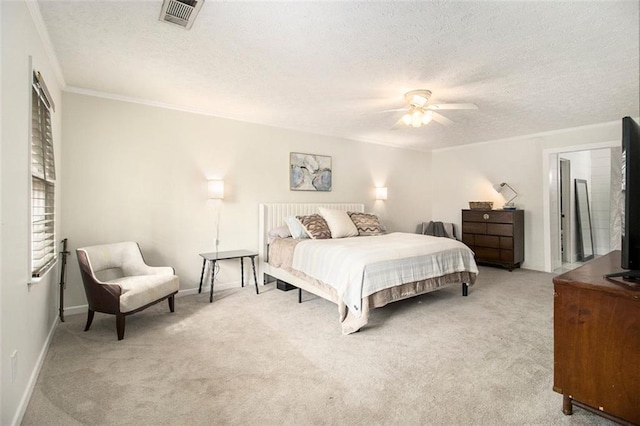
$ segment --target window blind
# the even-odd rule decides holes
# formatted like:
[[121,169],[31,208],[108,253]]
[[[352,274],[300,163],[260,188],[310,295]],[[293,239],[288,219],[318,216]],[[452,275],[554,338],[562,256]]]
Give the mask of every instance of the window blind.
[[50,108],[53,104],[40,74],[34,73],[32,90],[31,157],[32,180],[31,185],[31,269],[32,277],[41,277],[56,261],[55,243],[55,165],[51,123],[51,115]]

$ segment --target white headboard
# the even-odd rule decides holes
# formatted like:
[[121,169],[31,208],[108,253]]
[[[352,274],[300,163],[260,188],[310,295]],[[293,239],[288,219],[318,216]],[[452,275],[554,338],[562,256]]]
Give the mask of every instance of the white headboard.
[[321,207],[337,210],[359,212],[364,212],[364,204],[358,203],[270,203],[268,204],[259,204],[259,261],[266,259],[268,239],[268,232],[273,229],[285,225],[284,218],[291,215],[307,215],[317,213]]

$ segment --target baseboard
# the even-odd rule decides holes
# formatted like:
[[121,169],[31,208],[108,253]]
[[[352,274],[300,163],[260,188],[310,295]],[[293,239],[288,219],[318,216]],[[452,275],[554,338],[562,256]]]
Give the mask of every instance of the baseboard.
[[[64,317],[69,316],[81,314],[86,314],[88,309],[88,305],[84,305],[74,306],[64,308]],[[220,290],[224,290],[241,287],[241,281],[231,281],[233,282],[216,283],[214,287],[214,291]],[[178,298],[186,296],[198,294],[198,287],[188,289],[180,290],[179,291],[176,296]],[[210,289],[210,285],[203,286],[201,294],[208,294]],[[245,288],[247,285],[254,286],[253,280],[248,284],[245,280]]]
[[86,314],[87,312],[88,305],[79,305],[81,306],[65,307],[63,311],[65,317],[75,315],[82,314]]
[[52,325],[42,349],[39,355],[35,366],[28,381],[27,386],[11,424],[14,425],[19,425],[21,424],[36,384],[38,377],[43,365],[55,331],[59,322],[59,317],[56,317]]

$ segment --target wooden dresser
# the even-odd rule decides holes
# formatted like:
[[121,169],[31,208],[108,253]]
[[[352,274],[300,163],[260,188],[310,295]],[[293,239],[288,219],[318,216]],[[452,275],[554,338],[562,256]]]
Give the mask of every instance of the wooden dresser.
[[570,415],[574,405],[586,409],[623,424],[640,424],[640,291],[613,283],[603,278],[604,274],[621,271],[620,252],[616,251],[587,263],[579,268],[554,278],[554,385],[553,390],[563,395],[563,412]]
[[477,262],[504,266],[510,270],[521,265],[524,260],[524,210],[462,210],[462,241],[474,251]]

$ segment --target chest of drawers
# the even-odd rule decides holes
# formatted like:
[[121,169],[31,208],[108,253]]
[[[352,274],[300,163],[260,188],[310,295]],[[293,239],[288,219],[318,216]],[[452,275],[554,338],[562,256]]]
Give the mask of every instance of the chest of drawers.
[[604,279],[602,275],[621,271],[621,251],[614,251],[553,279],[554,287],[554,391],[563,394],[563,413],[571,414],[575,405],[625,425],[640,425],[640,295],[637,289]]
[[524,210],[462,210],[462,241],[474,251],[477,263],[484,263],[492,265],[502,265],[510,270],[520,266],[524,259]]

